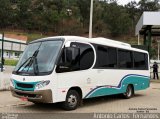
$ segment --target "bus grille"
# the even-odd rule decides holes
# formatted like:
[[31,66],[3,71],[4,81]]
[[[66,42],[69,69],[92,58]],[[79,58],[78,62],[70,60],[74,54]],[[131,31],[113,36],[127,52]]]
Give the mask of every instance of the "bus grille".
[[33,88],[35,86],[33,84],[29,84],[17,83],[17,86],[21,88]]

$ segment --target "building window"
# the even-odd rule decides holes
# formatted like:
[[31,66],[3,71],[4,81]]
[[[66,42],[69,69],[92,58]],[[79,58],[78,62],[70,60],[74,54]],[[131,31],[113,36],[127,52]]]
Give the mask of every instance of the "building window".
[[17,56],[18,58],[19,54],[20,53],[15,52],[15,56]]
[[7,50],[6,55],[7,56],[9,56],[9,52]]

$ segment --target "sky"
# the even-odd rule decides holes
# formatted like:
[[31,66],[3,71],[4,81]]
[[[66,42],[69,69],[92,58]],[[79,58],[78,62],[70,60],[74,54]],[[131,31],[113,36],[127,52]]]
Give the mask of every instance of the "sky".
[[123,5],[124,5],[132,1],[140,2],[139,1],[141,0],[118,0],[118,4]]

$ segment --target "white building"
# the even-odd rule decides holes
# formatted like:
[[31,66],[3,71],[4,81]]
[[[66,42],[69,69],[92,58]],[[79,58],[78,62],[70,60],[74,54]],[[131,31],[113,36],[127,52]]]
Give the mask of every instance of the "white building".
[[[24,50],[26,46],[27,40],[28,39],[17,39],[5,37],[7,36],[5,34],[4,41],[4,55],[3,55],[6,60],[7,59],[14,59],[19,58],[19,57]],[[2,39],[1,41],[2,35],[1,33],[0,35],[0,58],[2,55],[1,55],[2,53],[2,49],[1,51],[2,47],[2,41],[1,43]]]
[[151,27],[152,36],[159,36],[160,34],[160,11],[155,12],[155,11],[147,11],[143,12],[143,13],[136,26],[135,33],[135,35],[141,34],[140,35],[145,33],[148,26],[152,26]]

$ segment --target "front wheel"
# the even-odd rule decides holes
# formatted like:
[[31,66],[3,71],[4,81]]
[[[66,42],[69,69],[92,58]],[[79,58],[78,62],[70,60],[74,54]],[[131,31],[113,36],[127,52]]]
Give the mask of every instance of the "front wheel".
[[134,94],[134,90],[132,86],[130,85],[128,85],[125,93],[123,93],[123,97],[126,99],[127,99],[131,98]]
[[70,110],[74,110],[79,106],[80,102],[80,96],[78,92],[74,90],[70,90],[67,94],[65,102],[64,101],[62,105],[64,109],[69,111]]

